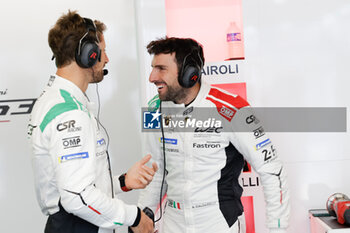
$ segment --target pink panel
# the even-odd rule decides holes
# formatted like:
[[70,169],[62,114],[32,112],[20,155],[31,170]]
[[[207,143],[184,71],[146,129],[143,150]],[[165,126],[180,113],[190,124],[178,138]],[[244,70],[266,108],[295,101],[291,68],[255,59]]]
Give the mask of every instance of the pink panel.
[[206,61],[212,62],[215,61],[222,61],[230,59],[244,59],[243,23],[242,20],[242,5],[241,0],[165,0],[166,14],[166,18],[167,36],[184,37],[189,37],[194,39],[203,45]]
[[254,209],[253,196],[242,196],[241,199],[244,209],[245,218],[246,224],[246,233],[255,233],[255,229],[254,214]]
[[[255,233],[254,211],[254,209],[253,196],[242,196],[241,199],[244,209],[245,218],[246,224],[246,233]],[[230,83],[226,84],[210,84],[216,87],[218,87],[227,91],[233,94],[235,94],[239,95],[246,100],[246,83]],[[248,169],[247,170],[246,172],[251,172],[250,164],[248,162],[246,165]]]

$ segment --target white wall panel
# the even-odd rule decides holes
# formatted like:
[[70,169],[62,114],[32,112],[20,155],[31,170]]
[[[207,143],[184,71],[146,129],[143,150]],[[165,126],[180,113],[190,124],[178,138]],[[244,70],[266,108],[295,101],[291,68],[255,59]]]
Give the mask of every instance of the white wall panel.
[[[253,106],[266,107],[350,107],[350,95],[347,89],[350,83],[346,69],[348,65],[350,48],[348,27],[350,20],[349,1],[300,1],[278,0],[262,1],[243,1],[243,10],[245,37],[247,91],[248,99]],[[310,233],[307,211],[313,208],[325,208],[325,203],[328,197],[335,192],[350,193],[349,184],[347,180],[350,154],[345,150],[350,139],[350,133],[274,133],[272,136],[275,143],[288,171],[292,205],[291,226],[287,232]]]

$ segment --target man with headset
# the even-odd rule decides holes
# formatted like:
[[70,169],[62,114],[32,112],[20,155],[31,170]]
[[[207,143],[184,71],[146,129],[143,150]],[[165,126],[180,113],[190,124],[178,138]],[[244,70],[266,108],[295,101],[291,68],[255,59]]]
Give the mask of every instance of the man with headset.
[[[158,93],[149,103],[149,111],[156,117],[160,115],[160,130],[145,132],[147,151],[152,153],[154,161],[158,162],[159,169],[150,185],[141,191],[139,201],[141,207],[149,206],[156,213],[165,190],[167,194],[167,203],[163,218],[163,233],[230,233],[245,232],[245,228],[243,216],[243,207],[241,202],[242,188],[238,182],[238,178],[244,165],[245,158],[259,174],[264,190],[267,213],[267,225],[271,233],[286,232],[289,216],[289,196],[286,184],[286,173],[271,141],[263,130],[260,122],[254,115],[248,103],[240,97],[200,81],[201,71],[204,64],[203,49],[197,42],[191,39],[172,38],[158,39],[149,43],[147,47],[149,53],[154,56],[152,62],[152,71],[149,78],[150,82],[156,85]],[[209,122],[206,126],[197,119]],[[256,129],[261,129],[258,135]]]
[[61,16],[49,33],[48,40],[56,61],[57,70],[56,74],[51,76],[47,86],[35,104],[28,127],[28,133],[33,153],[32,160],[37,198],[42,211],[45,215],[49,215],[45,229],[45,233],[73,233],[114,232],[115,228],[123,225],[130,226],[135,233],[153,233],[153,221],[147,216],[136,205],[129,205],[114,197],[114,192],[119,190],[126,191],[143,188],[151,181],[157,169],[156,163],[149,167],[144,164],[152,157],[147,155],[129,169],[127,173],[117,177],[112,177],[107,147],[106,136],[99,121],[95,118],[92,106],[85,93],[89,83],[97,83],[102,81],[108,70],[102,70],[109,60],[105,51],[106,46],[103,34],[106,26],[101,22],[82,17],[74,11]]

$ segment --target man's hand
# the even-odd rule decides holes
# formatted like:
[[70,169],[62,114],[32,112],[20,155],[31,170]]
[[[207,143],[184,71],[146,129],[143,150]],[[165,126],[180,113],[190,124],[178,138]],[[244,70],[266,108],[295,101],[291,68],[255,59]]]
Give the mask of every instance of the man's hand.
[[139,161],[134,164],[128,171],[125,177],[125,184],[126,188],[131,189],[142,189],[146,187],[152,180],[154,175],[158,169],[158,167],[156,163],[152,163],[152,167],[148,167],[146,164],[151,158],[151,154],[148,154]]
[[[154,231],[154,224],[152,220],[142,211],[141,212],[141,218],[139,224],[135,227],[131,227],[132,231],[135,233],[153,233]],[[148,156],[148,155],[143,158],[143,159]]]

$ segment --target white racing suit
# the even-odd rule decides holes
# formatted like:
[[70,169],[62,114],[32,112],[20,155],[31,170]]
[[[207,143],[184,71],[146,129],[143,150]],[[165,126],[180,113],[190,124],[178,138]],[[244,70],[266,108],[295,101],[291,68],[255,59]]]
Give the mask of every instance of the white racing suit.
[[113,198],[113,191],[121,190],[119,181],[117,177],[112,178],[106,146],[106,140],[91,109],[92,105],[82,91],[71,82],[56,75],[51,77],[49,83],[35,104],[28,127],[28,134],[33,154],[32,161],[37,198],[42,211],[46,215],[50,215],[44,232],[82,232],[86,233],[99,232],[112,232],[114,228],[124,225],[133,225],[137,215],[137,206],[128,205],[117,199]]
[[[245,232],[240,220],[243,212],[243,207],[241,202],[242,188],[237,181],[246,160],[260,176],[265,195],[267,215],[267,226],[271,232],[285,232],[288,225],[290,207],[285,170],[270,139],[253,113],[247,102],[240,97],[229,93],[223,90],[202,83],[199,93],[193,102],[187,106],[177,105],[172,102],[160,102],[157,95],[149,103],[149,110],[153,112],[160,109],[163,119],[164,142],[161,129],[151,132],[144,132],[147,153],[152,154],[153,158],[158,164],[160,168],[149,186],[140,192],[139,205],[142,209],[147,206],[156,212],[159,202],[160,190],[164,171],[163,150],[163,145],[165,145],[166,176],[164,185],[168,200],[163,218],[163,233],[230,233]],[[207,125],[203,124],[196,120],[194,116],[200,116],[203,120],[208,119],[206,112],[210,118]],[[185,125],[187,132],[181,127]],[[197,111],[208,111],[203,113]]]

